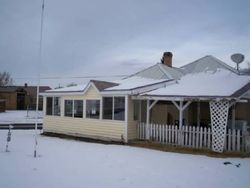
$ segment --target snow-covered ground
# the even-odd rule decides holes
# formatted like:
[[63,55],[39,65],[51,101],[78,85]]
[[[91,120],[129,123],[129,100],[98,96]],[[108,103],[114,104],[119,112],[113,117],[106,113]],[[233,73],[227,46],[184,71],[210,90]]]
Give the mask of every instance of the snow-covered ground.
[[[36,111],[28,111],[27,113],[27,110],[11,110],[4,112],[0,113],[0,124],[34,124],[36,120]],[[38,113],[38,123],[42,123],[43,119],[43,113],[44,112],[40,111]]]
[[[38,158],[33,158],[34,136],[34,131],[13,130],[12,135],[12,140],[9,147],[10,152],[4,152],[7,132],[5,129],[0,132],[0,187],[5,188],[42,188],[46,187],[61,188],[81,188],[102,187],[113,188],[122,187],[126,188],[141,187],[166,187],[170,188],[174,187],[193,188],[210,188],[214,187],[239,188],[249,187],[250,183],[250,159],[234,158],[214,158],[203,156],[184,154],[171,153],[120,145],[109,145],[92,143],[41,136],[38,137]],[[225,165],[223,162],[230,162],[233,164]],[[240,167],[235,167],[238,163]]]

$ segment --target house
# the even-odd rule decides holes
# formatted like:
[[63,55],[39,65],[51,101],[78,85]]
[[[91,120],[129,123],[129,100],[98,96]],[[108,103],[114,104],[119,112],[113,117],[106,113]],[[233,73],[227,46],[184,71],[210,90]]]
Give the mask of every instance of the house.
[[[36,105],[37,86],[29,86],[26,84],[23,86],[0,86],[0,98],[4,99],[5,101],[5,106],[6,110],[26,110],[27,108],[31,109],[35,109]],[[52,89],[50,87],[46,86],[40,86],[39,88],[39,92],[43,92],[46,90]],[[42,98],[43,97],[39,98],[39,109],[42,110],[42,103],[43,105]]]
[[[44,132],[48,132],[99,139],[129,142],[129,141],[137,138],[138,132],[137,124],[143,122],[147,125],[146,132],[146,139],[150,139],[150,134],[149,127],[150,123],[165,124],[176,124],[180,128],[184,125],[192,125],[206,127],[221,127],[215,123],[219,121],[223,126],[223,130],[218,139],[225,135],[224,128],[228,123],[229,118],[234,129],[238,120],[245,122],[245,125],[250,123],[250,115],[248,109],[250,109],[249,87],[250,75],[239,75],[238,71],[213,56],[206,56],[186,65],[182,67],[178,68],[172,66],[172,52],[165,52],[162,59],[162,63],[158,63],[150,67],[129,76],[119,81],[111,82],[92,80],[86,85],[82,85],[52,90],[41,93],[44,98]],[[219,108],[219,112],[215,110],[214,115],[211,115],[213,105]],[[218,115],[224,116],[213,120]],[[221,146],[218,146],[217,150],[221,151]],[[225,112],[226,115],[220,113]]]

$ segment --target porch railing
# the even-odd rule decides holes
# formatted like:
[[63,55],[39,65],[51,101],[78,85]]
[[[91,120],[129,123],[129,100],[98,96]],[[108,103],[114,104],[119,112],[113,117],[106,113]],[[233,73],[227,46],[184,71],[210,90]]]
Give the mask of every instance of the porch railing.
[[[146,125],[146,123],[139,123],[137,126],[137,138],[141,140],[146,140],[146,139],[160,143],[164,144],[173,145],[178,145],[183,147],[211,149],[212,147],[212,132],[211,128],[202,127],[186,126],[182,126],[182,128],[178,128],[178,126],[172,125],[152,124]],[[233,129],[228,129],[227,131],[224,150],[227,151],[245,151],[246,149],[245,144],[245,140],[242,131]]]

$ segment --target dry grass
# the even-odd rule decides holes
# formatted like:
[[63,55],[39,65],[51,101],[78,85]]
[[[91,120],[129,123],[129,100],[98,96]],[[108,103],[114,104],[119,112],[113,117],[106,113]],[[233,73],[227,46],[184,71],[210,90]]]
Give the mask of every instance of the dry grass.
[[[233,157],[238,157],[243,158],[250,157],[250,153],[238,152],[229,152],[217,153],[207,149],[201,149],[189,148],[171,145],[165,145],[150,141],[141,141],[137,140],[135,141],[129,142],[127,145],[135,147],[145,148],[162,151],[167,152],[172,152],[185,154],[204,155],[212,157],[224,158]],[[124,145],[124,142],[106,141],[88,138],[65,135],[66,134],[51,133],[47,132],[42,134],[42,135],[46,136],[62,138],[65,139],[82,141],[87,142],[105,144],[109,144]]]
[[206,155],[206,156],[222,158],[235,157],[245,158],[250,157],[250,153],[240,152],[229,152],[229,151],[221,153],[217,153],[207,149],[199,149],[183,147],[171,145],[167,145],[161,144],[155,142],[145,141],[134,141],[129,143],[130,146],[140,147],[143,148],[147,148],[161,151],[170,152],[180,153],[187,154],[202,155]]

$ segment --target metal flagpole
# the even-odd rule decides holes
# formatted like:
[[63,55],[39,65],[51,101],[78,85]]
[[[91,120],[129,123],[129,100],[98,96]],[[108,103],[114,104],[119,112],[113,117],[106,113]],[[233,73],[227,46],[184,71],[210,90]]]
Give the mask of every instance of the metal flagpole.
[[42,42],[43,26],[43,22],[44,6],[44,0],[42,2],[42,5],[41,17],[40,34],[40,38],[39,55],[39,59],[37,65],[37,74],[38,72],[37,81],[37,88],[36,105],[36,114],[35,131],[35,139],[34,154],[34,158],[38,157],[37,156],[37,144],[38,146],[37,138],[37,134],[38,118],[39,96],[40,80],[40,65],[42,62]]

